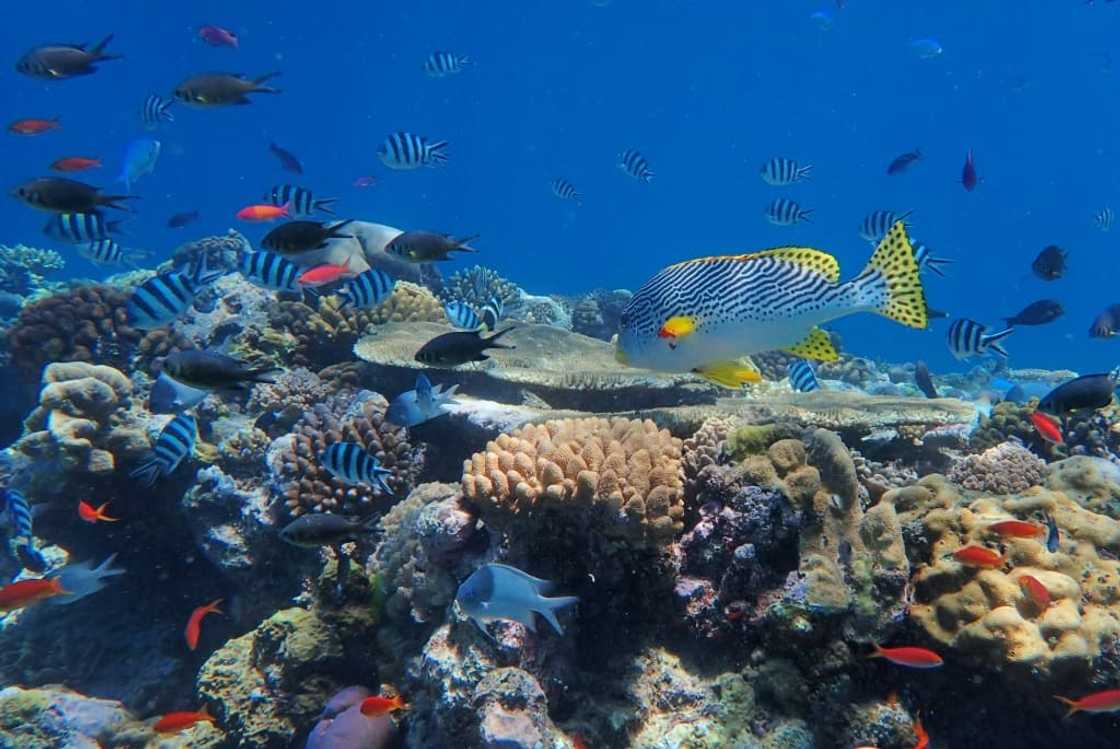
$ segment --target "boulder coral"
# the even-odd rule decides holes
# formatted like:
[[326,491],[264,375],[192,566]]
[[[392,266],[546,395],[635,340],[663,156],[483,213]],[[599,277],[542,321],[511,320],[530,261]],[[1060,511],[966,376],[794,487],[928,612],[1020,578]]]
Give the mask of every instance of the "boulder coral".
[[966,489],[1000,494],[1009,494],[1023,491],[1032,486],[1042,483],[1046,470],[1046,463],[1017,441],[1008,441],[987,449],[979,455],[969,455],[955,461],[949,472],[949,478]]
[[651,422],[626,419],[587,418],[550,421],[537,425],[529,425],[487,443],[486,449],[464,462],[462,484],[465,497],[478,506],[485,523],[501,530],[531,535],[554,523],[575,532],[598,534],[638,547],[655,547],[669,543],[683,529],[684,491],[681,470],[681,441]]

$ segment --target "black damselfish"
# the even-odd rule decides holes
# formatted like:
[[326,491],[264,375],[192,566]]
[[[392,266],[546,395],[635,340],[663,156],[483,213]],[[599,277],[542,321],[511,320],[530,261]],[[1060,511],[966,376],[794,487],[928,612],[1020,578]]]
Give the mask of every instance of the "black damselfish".
[[1040,400],[1038,410],[1057,416],[1079,410],[1104,408],[1112,403],[1115,388],[1120,370],[1113,370],[1112,372],[1086,375],[1073,379],[1058,386]]
[[512,349],[516,346],[500,344],[494,341],[514,329],[510,326],[486,338],[482,337],[478,331],[459,331],[442,334],[428,341],[416,354],[416,360],[422,363],[434,366],[453,367],[473,361],[483,361],[490,358],[484,351],[491,348]]

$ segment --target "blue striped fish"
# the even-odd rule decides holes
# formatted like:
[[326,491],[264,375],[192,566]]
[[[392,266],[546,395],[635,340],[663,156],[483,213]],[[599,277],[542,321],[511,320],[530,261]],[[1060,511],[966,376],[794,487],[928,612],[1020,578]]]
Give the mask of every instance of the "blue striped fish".
[[338,200],[338,198],[317,198],[311,190],[306,188],[289,184],[274,185],[264,196],[264,200],[275,206],[289,206],[289,213],[294,216],[309,216],[318,211],[332,215],[336,215],[334,211],[330,206]]
[[809,179],[813,165],[800,166],[796,160],[779,157],[773,157],[760,168],[760,176],[765,183],[774,186],[787,186],[796,182]]
[[151,330],[169,323],[189,308],[202,287],[212,282],[224,274],[221,270],[211,272],[206,269],[206,262],[204,256],[193,276],[185,271],[177,271],[160,274],[140,284],[133,292],[126,306],[131,326],[143,330]]
[[36,547],[33,532],[33,512],[25,496],[17,490],[8,488],[0,492],[0,512],[4,513],[7,524],[11,530],[10,544],[24,568],[37,572],[44,572],[48,565],[42,554]]
[[151,94],[146,98],[141,111],[141,119],[147,129],[155,129],[162,123],[174,122],[174,115],[168,111],[174,101],[173,99],[165,100],[157,94]]
[[504,313],[504,305],[501,299],[496,296],[492,296],[490,300],[482,307],[481,314],[482,323],[488,331],[493,332],[496,328]]
[[949,264],[955,262],[951,259],[937,257],[932,254],[932,250],[926,245],[918,240],[912,238],[912,242],[914,249],[916,259],[921,270],[927,270],[934,273],[939,276],[945,277],[945,273],[939,266]]
[[626,149],[620,153],[618,167],[629,175],[643,182],[650,182],[655,175],[646,158],[638,151],[634,149]]
[[898,215],[892,211],[882,209],[878,209],[869,213],[862,221],[859,230],[859,236],[874,245],[878,244],[896,222],[902,222],[908,230],[910,225],[905,220],[911,215],[912,209]]
[[477,330],[483,326],[482,320],[476,311],[468,303],[461,301],[455,301],[445,304],[444,309],[446,316],[453,326],[460,329],[471,330]]
[[788,226],[803,222],[810,222],[813,209],[804,209],[797,202],[787,198],[776,198],[767,206],[765,214],[768,221],[773,224],[781,226]]
[[377,151],[379,159],[389,168],[399,170],[411,170],[422,166],[435,167],[445,165],[448,159],[445,149],[448,145],[447,141],[430,141],[425,137],[406,132],[401,131],[389,134]]
[[1095,215],[1094,220],[1096,227],[1102,231],[1107,232],[1111,230],[1115,220],[1115,215],[1113,210],[1109,207],[1105,207]]
[[424,64],[424,70],[431,77],[440,78],[459,73],[466,67],[473,64],[469,57],[446,51],[435,51],[427,57]]
[[396,282],[394,278],[379,269],[371,269],[361,273],[349,280],[339,294],[343,299],[339,309],[352,305],[357,309],[373,308],[379,305],[392,294]]
[[583,195],[577,191],[573,184],[565,179],[561,178],[556,178],[551,183],[551,189],[554,195],[562,199],[571,200],[581,206]]
[[294,263],[275,253],[261,250],[240,253],[238,257],[238,271],[252,284],[265,289],[300,293],[302,290],[297,281],[303,270]]
[[950,324],[947,334],[947,341],[949,349],[956,359],[960,360],[976,356],[984,355],[990,351],[1006,358],[1010,354],[1001,346],[1001,341],[1015,331],[1013,327],[1008,327],[1000,331],[989,333],[987,326],[973,320],[961,317]]
[[821,389],[814,370],[811,364],[807,361],[803,359],[798,359],[789,363],[787,368],[788,374],[792,388],[798,392],[809,392]]
[[79,250],[79,254],[97,264],[108,265],[120,265],[135,266],[135,260],[145,255],[144,251],[123,248],[111,238],[107,238],[92,242]]
[[319,459],[322,466],[337,479],[349,484],[362,483],[375,486],[388,496],[393,496],[393,492],[383,478],[392,474],[390,470],[381,467],[379,460],[373,455],[367,452],[360,444],[349,442],[339,442],[330,446],[320,454]]
[[189,456],[193,451],[197,435],[197,423],[193,416],[186,414],[180,414],[167,423],[157,439],[151,457],[129,474],[146,486],[152,486],[159,478],[169,476],[185,457]]
[[106,221],[100,213],[63,213],[53,215],[44,228],[44,233],[51,238],[76,244],[83,244],[110,238],[111,233],[118,232],[123,220]]
[[840,284],[840,266],[832,254],[805,247],[784,247],[747,254],[701,258],[669,266],[647,281],[632,297],[622,312],[615,356],[624,365],[664,372],[695,372],[720,385],[735,387],[762,379],[756,368],[742,357],[762,351],[783,350],[802,358],[831,361],[839,357],[827,334],[816,325],[859,312],[875,312],[909,327],[926,328],[928,320],[924,294],[912,248],[901,222],[894,226],[857,277]]

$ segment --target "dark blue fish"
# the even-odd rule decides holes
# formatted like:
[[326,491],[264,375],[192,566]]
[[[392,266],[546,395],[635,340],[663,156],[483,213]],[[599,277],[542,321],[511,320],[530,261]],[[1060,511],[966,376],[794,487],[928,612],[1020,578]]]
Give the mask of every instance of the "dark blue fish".
[[361,273],[349,280],[339,294],[343,299],[339,309],[352,305],[357,309],[373,308],[379,305],[393,293],[396,281],[386,273],[378,269],[371,269]]
[[197,423],[193,415],[181,414],[169,421],[157,439],[150,458],[129,474],[146,486],[151,486],[158,479],[172,473],[184,458],[192,453],[197,436]]
[[809,362],[803,359],[798,359],[789,363],[788,368],[788,374],[791,385],[796,392],[808,392],[819,390],[820,386],[812,366]]
[[638,151],[634,149],[627,149],[620,153],[618,167],[629,175],[643,182],[650,182],[655,175],[648,162],[644,156]]
[[1048,528],[1046,545],[1049,552],[1053,553],[1059,550],[1061,538],[1060,531],[1056,522],[1051,514],[1045,514],[1045,520]]
[[411,170],[422,166],[433,167],[441,166],[447,163],[448,157],[445,151],[448,145],[447,141],[430,141],[425,137],[402,131],[389,134],[377,151],[380,160],[389,168],[399,170]]
[[175,271],[158,275],[140,284],[133,292],[127,304],[129,320],[133,326],[142,330],[151,330],[169,323],[188,309],[202,288],[224,274],[223,270],[207,271],[205,256],[193,275],[183,271]]
[[106,238],[92,242],[79,250],[79,254],[97,264],[112,265],[125,265],[134,266],[137,258],[143,256],[145,252],[138,250],[127,250],[123,248],[114,240],[110,238]]
[[267,251],[242,252],[238,258],[238,269],[243,276],[254,285],[265,289],[298,293],[303,290],[297,281],[303,270],[294,263],[277,254]]
[[298,174],[303,174],[303,169],[300,160],[292,153],[274,143],[269,143],[269,150],[280,162],[283,169]]
[[375,486],[388,496],[394,496],[392,491],[383,478],[392,474],[390,470],[382,468],[378,459],[366,451],[360,444],[349,442],[340,442],[330,446],[319,455],[320,462],[333,476],[346,483],[363,483]]
[[1024,388],[1019,384],[1014,384],[1005,392],[1004,399],[1005,401],[1018,404],[1024,404],[1030,399]]

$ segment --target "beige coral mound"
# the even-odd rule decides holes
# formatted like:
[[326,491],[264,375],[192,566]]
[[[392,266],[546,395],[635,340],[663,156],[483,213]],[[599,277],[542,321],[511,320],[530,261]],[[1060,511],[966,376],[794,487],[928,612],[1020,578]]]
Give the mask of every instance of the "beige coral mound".
[[949,478],[966,489],[1004,494],[1019,492],[1042,483],[1046,473],[1046,463],[1017,441],[1008,441],[985,450],[979,455],[970,455],[956,461],[950,470]]
[[465,496],[476,503],[488,524],[502,527],[527,522],[546,522],[549,516],[576,520],[580,524],[639,546],[668,544],[683,528],[683,483],[681,475],[681,441],[648,420],[590,418],[561,420],[526,426],[489,442],[485,451],[464,462],[463,489]]

